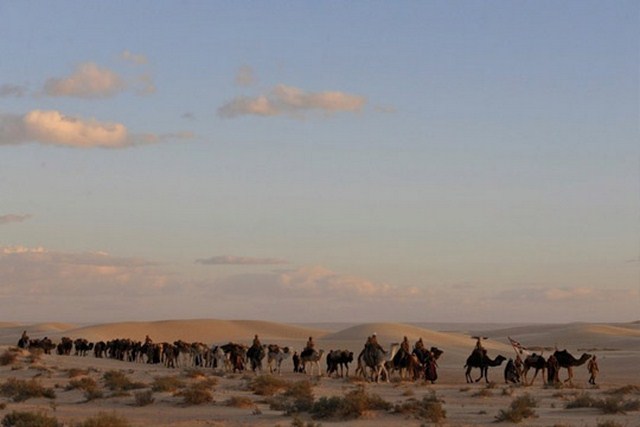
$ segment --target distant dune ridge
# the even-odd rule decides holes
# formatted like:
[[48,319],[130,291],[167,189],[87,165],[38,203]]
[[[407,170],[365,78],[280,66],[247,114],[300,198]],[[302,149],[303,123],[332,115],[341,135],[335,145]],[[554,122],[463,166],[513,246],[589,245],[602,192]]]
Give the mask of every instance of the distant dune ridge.
[[[178,339],[209,343],[236,342],[250,342],[255,334],[268,341],[302,342],[312,335],[316,340],[336,348],[342,346],[360,347],[371,334],[376,333],[380,342],[387,345],[393,342],[400,342],[406,335],[412,343],[421,337],[428,346],[434,345],[451,351],[464,353],[473,347],[474,342],[470,337],[475,332],[442,332],[401,323],[364,323],[333,332],[313,327],[297,326],[281,323],[253,320],[192,319],[159,321],[106,323],[80,327],[73,324],[52,322],[26,325],[10,322],[0,323],[0,344],[15,344],[24,329],[33,338],[49,337],[55,339],[63,336],[82,337],[92,341],[125,338],[141,340],[148,334],[155,341],[174,341]],[[556,346],[560,348],[573,348],[584,347],[595,348],[614,347],[640,349],[640,330],[635,323],[621,324],[601,324],[571,323],[567,324],[518,326],[483,331],[477,334],[490,338],[485,342],[485,347],[503,352],[512,350],[506,337],[514,337],[526,346]]]

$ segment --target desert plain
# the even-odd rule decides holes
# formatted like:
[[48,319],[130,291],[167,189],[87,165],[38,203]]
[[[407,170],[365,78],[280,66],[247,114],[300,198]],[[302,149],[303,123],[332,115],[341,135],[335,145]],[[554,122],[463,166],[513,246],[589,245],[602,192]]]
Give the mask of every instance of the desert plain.
[[[60,323],[25,324],[6,322],[0,324],[0,354],[15,356],[3,358],[0,368],[0,387],[14,380],[34,381],[52,392],[48,397],[15,398],[7,393],[0,397],[0,420],[15,411],[34,412],[57,419],[61,425],[75,426],[110,415],[131,426],[230,426],[349,425],[353,426],[432,425],[461,426],[494,425],[501,411],[508,411],[512,402],[523,396],[535,401],[532,416],[521,420],[521,426],[640,426],[640,412],[633,405],[640,397],[640,322],[608,324],[593,323],[543,324],[412,324],[390,323],[340,324],[288,324],[258,321],[199,319],[83,325]],[[293,372],[292,358],[284,360],[281,375],[270,374],[265,361],[262,372],[230,372],[209,367],[180,366],[176,368],[95,357],[91,351],[87,356],[47,354],[15,349],[23,330],[33,339],[48,337],[56,344],[63,337],[84,338],[92,342],[123,338],[143,341],[148,334],[156,342],[183,340],[189,342],[202,342],[210,346],[232,342],[249,345],[256,333],[264,344],[277,344],[300,352],[309,336],[313,336],[317,348],[325,351],[342,349],[360,353],[367,337],[374,333],[385,349],[407,337],[412,345],[420,337],[428,347],[434,346],[444,351],[438,362],[438,380],[434,383],[402,380],[396,371],[387,382],[372,382],[355,375],[356,362],[351,363],[349,377],[327,376],[324,356],[320,362],[321,376]],[[500,354],[514,359],[515,353],[507,337],[511,337],[528,347],[540,349],[548,356],[551,348],[566,349],[578,358],[584,352],[597,355],[600,369],[596,385],[589,385],[586,364],[575,368],[573,382],[553,386],[545,385],[540,375],[532,385],[505,384],[502,366],[488,369],[490,382],[466,383],[463,366],[475,343],[473,334],[489,337],[483,344],[492,358]],[[384,409],[366,409],[356,414],[323,417],[305,411],[290,413],[273,403],[287,391],[286,385],[267,394],[257,391],[256,380],[266,376],[266,383],[292,384],[307,381],[315,402],[356,392],[387,402]],[[594,401],[614,400],[627,405],[625,410],[611,413],[596,405],[570,408],[572,402],[585,397]],[[104,374],[116,372],[137,386],[130,390],[111,390]],[[200,383],[212,398],[202,403],[189,402],[183,391]],[[409,408],[423,399],[438,403],[440,415],[434,418]],[[179,386],[171,391],[154,386],[164,377],[171,377]],[[94,385],[95,394],[91,395],[79,385],[83,380]],[[561,380],[567,379],[567,371],[562,369]],[[477,368],[471,375],[478,377]]]

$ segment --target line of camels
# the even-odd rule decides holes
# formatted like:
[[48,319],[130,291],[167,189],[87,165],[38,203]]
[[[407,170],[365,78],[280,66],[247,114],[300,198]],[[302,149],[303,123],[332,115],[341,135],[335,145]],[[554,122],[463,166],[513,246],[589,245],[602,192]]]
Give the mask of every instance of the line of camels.
[[[73,345],[78,356],[85,356],[93,350],[95,358],[105,357],[132,362],[163,364],[167,367],[207,367],[236,372],[249,368],[255,372],[262,371],[262,360],[267,357],[270,373],[280,374],[283,361],[293,356],[294,372],[304,372],[312,376],[315,370],[321,376],[320,362],[325,350],[314,350],[298,354],[287,347],[275,345],[262,345],[258,348],[232,343],[210,346],[203,343],[188,343],[181,341],[170,343],[153,343],[148,340],[143,343],[128,339],[117,339],[106,342],[91,343],[81,338],[74,340],[64,337],[57,345],[47,338],[30,340],[25,332],[18,343],[19,347],[27,349],[42,349],[46,354],[57,348],[58,355],[70,355]],[[397,343],[393,343],[387,352],[381,346],[366,344],[355,360],[357,364],[355,374],[371,381],[389,381],[390,374],[397,371],[402,380],[424,380],[433,383],[437,380],[437,361],[444,352],[436,347],[427,348],[417,347],[411,351]],[[585,364],[592,356],[586,353],[577,358],[565,350],[557,350],[547,358],[534,353],[526,356],[523,361],[518,354],[515,361],[510,358],[504,370],[505,383],[523,383],[530,386],[541,371],[544,384],[558,383],[560,369],[567,369],[568,377],[564,382],[571,382],[573,378],[573,368]],[[467,359],[464,366],[466,382],[478,382],[483,378],[489,383],[488,373],[489,368],[500,366],[508,359],[501,354],[491,358],[486,350],[481,346],[479,337],[472,337],[478,339],[478,343]],[[330,350],[326,356],[326,375],[349,376],[349,364],[354,362],[354,353],[347,350]],[[474,380],[470,375],[474,368],[480,369],[480,376]],[[532,369],[536,372],[528,383],[527,374]]]

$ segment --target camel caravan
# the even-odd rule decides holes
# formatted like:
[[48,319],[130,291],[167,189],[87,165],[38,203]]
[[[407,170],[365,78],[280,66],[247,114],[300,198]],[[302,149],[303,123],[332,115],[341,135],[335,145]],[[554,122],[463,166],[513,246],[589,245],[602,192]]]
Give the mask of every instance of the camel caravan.
[[[509,359],[504,369],[504,379],[505,383],[532,385],[539,372],[542,371],[543,383],[551,385],[560,384],[560,372],[561,368],[567,369],[568,377],[564,382],[572,383],[573,378],[573,368],[589,363],[587,367],[590,374],[589,384],[595,385],[595,380],[598,370],[596,356],[584,352],[578,359],[565,350],[555,350],[547,359],[541,354],[533,353],[512,338],[508,338],[516,353],[516,359]],[[484,378],[488,384],[488,368],[493,367],[498,367],[507,359],[501,354],[492,359],[482,344],[482,340],[488,337],[473,336],[477,340],[474,350],[467,359],[465,366],[465,376],[468,383],[477,382]],[[471,372],[474,367],[480,369],[480,376],[474,380],[471,376]],[[527,375],[531,368],[535,371],[531,381],[527,381]]]
[[[283,361],[292,358],[294,372],[322,376],[320,362],[325,354],[324,350],[317,348],[311,336],[300,354],[288,347],[275,344],[262,345],[258,335],[254,336],[251,346],[230,342],[223,345],[208,345],[201,342],[189,342],[181,341],[155,343],[148,335],[143,342],[125,338],[106,341],[90,342],[83,338],[62,337],[56,345],[50,338],[30,339],[25,330],[18,342],[19,348],[64,356],[72,355],[83,357],[92,353],[97,358],[107,358],[136,363],[161,364],[168,368],[211,368],[223,372],[241,372],[248,370],[257,373],[263,372],[263,362],[266,356],[269,373],[280,375]],[[402,381],[422,381],[433,383],[438,379],[437,362],[444,352],[435,346],[427,348],[420,337],[411,347],[406,335],[401,343],[392,343],[387,351],[378,342],[376,333],[366,338],[365,346],[355,358],[353,352],[346,350],[330,350],[326,355],[326,375],[330,377],[349,377],[351,363],[356,362],[355,375],[372,382],[389,381],[392,374],[396,373]],[[489,368],[498,367],[507,362],[503,370],[505,383],[532,385],[541,370],[544,384],[560,384],[559,373],[562,368],[567,369],[568,377],[564,382],[571,382],[573,378],[573,368],[588,363],[588,369],[591,375],[589,382],[594,385],[598,369],[595,356],[585,353],[576,358],[565,350],[556,350],[546,358],[541,354],[532,353],[515,340],[508,338],[516,353],[515,360],[499,354],[492,358],[481,342],[488,337],[472,336],[476,343],[464,366],[467,383],[478,382],[484,378],[488,384]],[[472,370],[478,368],[481,375],[474,380],[471,375]],[[526,376],[533,368],[534,372],[530,382]]]

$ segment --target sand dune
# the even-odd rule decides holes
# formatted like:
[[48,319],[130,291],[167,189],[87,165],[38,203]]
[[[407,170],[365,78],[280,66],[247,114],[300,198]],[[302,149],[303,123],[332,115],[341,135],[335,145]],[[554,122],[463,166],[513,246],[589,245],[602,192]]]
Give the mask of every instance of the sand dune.
[[170,342],[180,339],[188,341],[201,341],[207,343],[216,343],[232,341],[245,342],[250,342],[255,334],[265,339],[306,339],[309,335],[320,336],[325,335],[325,331],[270,322],[258,321],[198,319],[194,320],[176,320],[149,322],[126,322],[89,326],[65,331],[69,336],[82,337],[91,340],[105,340],[124,337],[139,340],[143,340],[147,334],[155,341],[165,341]]

